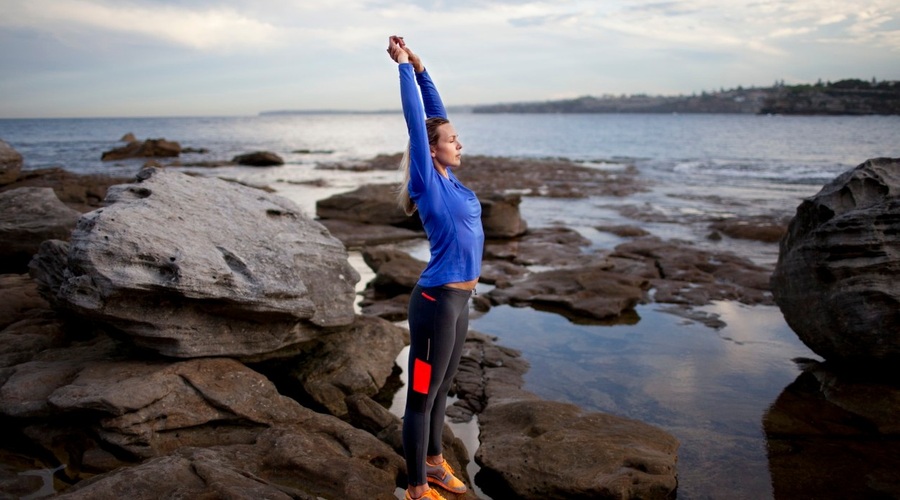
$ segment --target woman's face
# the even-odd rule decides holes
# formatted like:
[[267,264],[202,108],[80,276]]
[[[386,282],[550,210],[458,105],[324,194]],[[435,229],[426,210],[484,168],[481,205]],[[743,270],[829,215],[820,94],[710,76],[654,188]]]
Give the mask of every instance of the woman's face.
[[459,139],[454,127],[449,122],[439,126],[437,130],[439,135],[437,144],[431,146],[431,151],[434,161],[438,164],[445,167],[458,167],[461,163],[461,153],[462,145],[459,141]]

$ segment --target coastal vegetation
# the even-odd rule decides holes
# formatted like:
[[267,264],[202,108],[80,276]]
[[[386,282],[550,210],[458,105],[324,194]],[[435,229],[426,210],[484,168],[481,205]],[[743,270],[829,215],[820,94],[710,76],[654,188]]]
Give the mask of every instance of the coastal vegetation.
[[513,103],[476,106],[472,111],[476,113],[735,113],[758,114],[825,115],[900,115],[900,81],[847,79],[834,82],[818,82],[814,84],[786,85],[782,80],[769,87],[741,87],[708,92],[703,90],[700,94],[669,96],[651,96],[646,94],[586,96],[571,99],[536,102]]

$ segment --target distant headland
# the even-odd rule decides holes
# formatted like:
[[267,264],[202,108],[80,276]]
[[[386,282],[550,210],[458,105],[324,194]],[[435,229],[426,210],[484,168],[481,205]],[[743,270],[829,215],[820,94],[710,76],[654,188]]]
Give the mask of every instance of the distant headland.
[[475,113],[729,113],[807,115],[900,115],[900,81],[884,81],[848,79],[835,82],[797,85],[786,85],[782,82],[766,88],[751,87],[700,93],[688,96],[606,95],[600,97],[586,96],[573,99],[538,102],[500,104],[476,106],[471,109]]

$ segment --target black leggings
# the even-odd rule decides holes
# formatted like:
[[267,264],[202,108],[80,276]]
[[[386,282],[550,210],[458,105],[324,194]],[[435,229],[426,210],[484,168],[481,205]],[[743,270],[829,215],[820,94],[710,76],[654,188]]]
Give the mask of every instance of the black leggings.
[[424,288],[417,285],[413,290],[409,304],[409,319],[410,341],[406,406],[403,427],[403,444],[407,468],[409,485],[421,485],[426,483],[425,457],[442,454],[441,436],[443,431],[447,394],[458,367],[462,349],[468,328],[469,314],[468,302],[472,292],[443,286]]

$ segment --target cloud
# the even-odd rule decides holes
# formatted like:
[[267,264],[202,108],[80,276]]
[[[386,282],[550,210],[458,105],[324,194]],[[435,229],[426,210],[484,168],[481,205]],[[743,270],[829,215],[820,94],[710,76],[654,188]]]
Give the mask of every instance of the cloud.
[[609,93],[685,93],[724,86],[764,84],[783,79],[799,82],[873,75],[881,79],[900,79],[900,4],[895,0],[860,0],[854,4],[825,0],[509,0],[412,0],[408,2],[381,0],[224,0],[0,0],[0,96],[0,116],[48,114],[71,108],[71,115],[99,113],[98,103],[87,105],[85,95],[117,107],[108,113],[122,113],[136,102],[172,103],[158,113],[243,113],[253,109],[297,108],[382,109],[396,106],[395,84],[384,50],[388,34],[401,34],[420,53],[451,102],[472,104]]
[[163,4],[152,5],[122,2],[106,2],[83,0],[29,0],[25,1],[7,1],[2,8],[0,26],[49,32],[64,41],[88,36],[100,37],[106,32],[160,40],[170,44],[201,51],[262,48],[273,46],[279,38],[279,28],[269,23],[252,18],[232,8],[211,6],[199,8],[194,8]]

